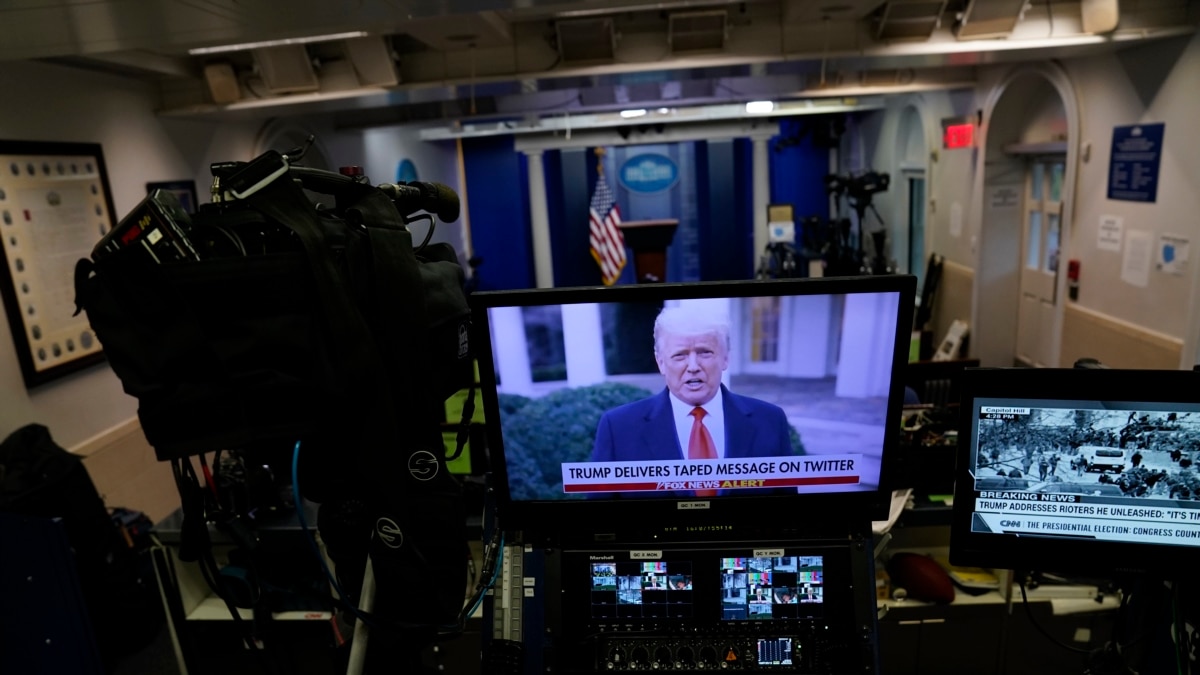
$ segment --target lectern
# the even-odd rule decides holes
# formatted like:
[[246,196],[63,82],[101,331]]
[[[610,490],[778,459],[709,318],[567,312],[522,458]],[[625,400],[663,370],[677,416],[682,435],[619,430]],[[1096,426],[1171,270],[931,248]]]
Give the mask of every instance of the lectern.
[[656,283],[666,281],[666,254],[678,224],[678,219],[657,219],[621,222],[620,226],[626,245],[633,249],[635,272],[638,283]]

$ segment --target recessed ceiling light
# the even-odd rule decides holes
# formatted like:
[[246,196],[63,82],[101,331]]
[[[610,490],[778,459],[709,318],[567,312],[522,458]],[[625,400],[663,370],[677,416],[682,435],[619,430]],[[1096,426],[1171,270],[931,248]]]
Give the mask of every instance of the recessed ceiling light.
[[630,110],[623,110],[619,113],[621,117],[626,119],[639,117],[647,115],[647,110],[643,109],[632,109]]
[[753,101],[746,103],[745,108],[747,113],[755,114],[768,113],[773,112],[775,105],[773,101],[765,100],[760,101]]

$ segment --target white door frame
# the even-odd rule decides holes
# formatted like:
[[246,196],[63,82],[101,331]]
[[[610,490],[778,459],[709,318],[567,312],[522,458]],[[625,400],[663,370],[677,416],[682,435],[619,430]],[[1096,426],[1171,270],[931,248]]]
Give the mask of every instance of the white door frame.
[[[896,106],[900,112],[894,148],[896,163],[895,181],[892,189],[897,190],[903,189],[903,195],[894,201],[891,230],[892,254],[902,269],[908,269],[909,273],[916,273],[908,266],[908,252],[911,245],[908,232],[911,209],[909,202],[908,178],[920,177],[925,180],[925,196],[921,206],[925,228],[923,239],[925,249],[921,264],[923,273],[928,260],[929,252],[935,250],[932,243],[933,232],[930,226],[929,208],[932,179],[931,151],[935,139],[939,138],[935,128],[938,124],[933,119],[925,99],[920,93],[905,96]],[[913,130],[905,127],[904,122],[910,109],[915,116],[917,127],[922,135],[921,144],[922,152],[920,157],[908,157],[906,152],[909,140],[906,134]],[[903,262],[898,252],[902,241],[905,254]],[[918,287],[917,294],[918,300],[922,290]]]
[[[912,167],[902,166],[899,175],[900,179],[898,187],[903,188],[901,226],[904,233],[904,259],[903,268],[907,270],[909,274],[924,274],[927,264],[930,250],[929,241],[929,225],[926,212],[929,201],[929,180],[924,167]],[[919,179],[924,182],[923,199],[920,208],[923,213],[922,228],[922,237],[923,249],[920,261],[920,269],[912,269],[911,263],[911,253],[912,243],[910,230],[912,210],[910,180]],[[918,288],[918,296],[922,290]],[[901,257],[896,255],[897,260]]]
[[781,375],[785,373],[790,356],[791,345],[785,340],[778,340],[781,336],[790,334],[788,327],[791,321],[791,305],[776,296],[775,300],[779,311],[776,328],[776,358],[772,361],[753,361],[751,353],[754,348],[754,328],[753,301],[741,303],[746,315],[739,318],[738,325],[742,326],[743,332],[740,343],[742,351],[738,358],[741,365],[739,372],[748,374]]
[[[1071,258],[1071,235],[1074,229],[1074,207],[1078,169],[1078,151],[1080,144],[1080,104],[1068,74],[1057,62],[1039,62],[1019,65],[1011,70],[988,95],[983,110],[983,120],[980,131],[981,147],[977,154],[973,190],[974,197],[970,215],[971,230],[982,242],[983,203],[986,195],[985,172],[987,156],[987,141],[992,114],[1010,84],[1021,77],[1039,76],[1049,83],[1059,96],[1064,110],[1068,131],[1065,173],[1062,198],[1063,202],[1060,248],[1060,266]],[[1050,362],[1046,366],[1055,367],[1060,365],[1065,302],[1058,302],[1054,308],[1050,339],[1052,345]],[[980,311],[981,295],[980,284],[976,282],[972,290],[971,331],[990,330],[989,325],[980,325],[980,318],[987,313]],[[1059,274],[1056,283],[1056,297],[1067,298],[1067,274]],[[974,252],[974,264],[977,280],[986,273],[981,268],[983,260],[981,245]]]

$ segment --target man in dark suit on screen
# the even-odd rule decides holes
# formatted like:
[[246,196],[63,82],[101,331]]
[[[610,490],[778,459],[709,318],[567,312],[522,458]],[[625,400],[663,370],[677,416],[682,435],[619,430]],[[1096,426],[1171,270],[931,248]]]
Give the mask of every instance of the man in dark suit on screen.
[[656,362],[667,386],[656,395],[618,407],[605,413],[599,422],[591,458],[592,462],[695,459],[728,459],[791,456],[790,428],[783,410],[774,404],[733,393],[721,383],[722,374],[729,365],[729,324],[724,318],[684,306],[664,308],[654,325],[654,349]]

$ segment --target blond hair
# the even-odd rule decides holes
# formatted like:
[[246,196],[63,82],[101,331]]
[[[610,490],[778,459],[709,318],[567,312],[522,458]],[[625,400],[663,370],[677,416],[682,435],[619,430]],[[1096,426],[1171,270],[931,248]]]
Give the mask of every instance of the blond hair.
[[665,334],[692,336],[716,334],[721,344],[727,354],[730,347],[730,326],[728,318],[724,314],[686,305],[663,307],[656,319],[653,332],[655,355],[659,353],[660,345]]

